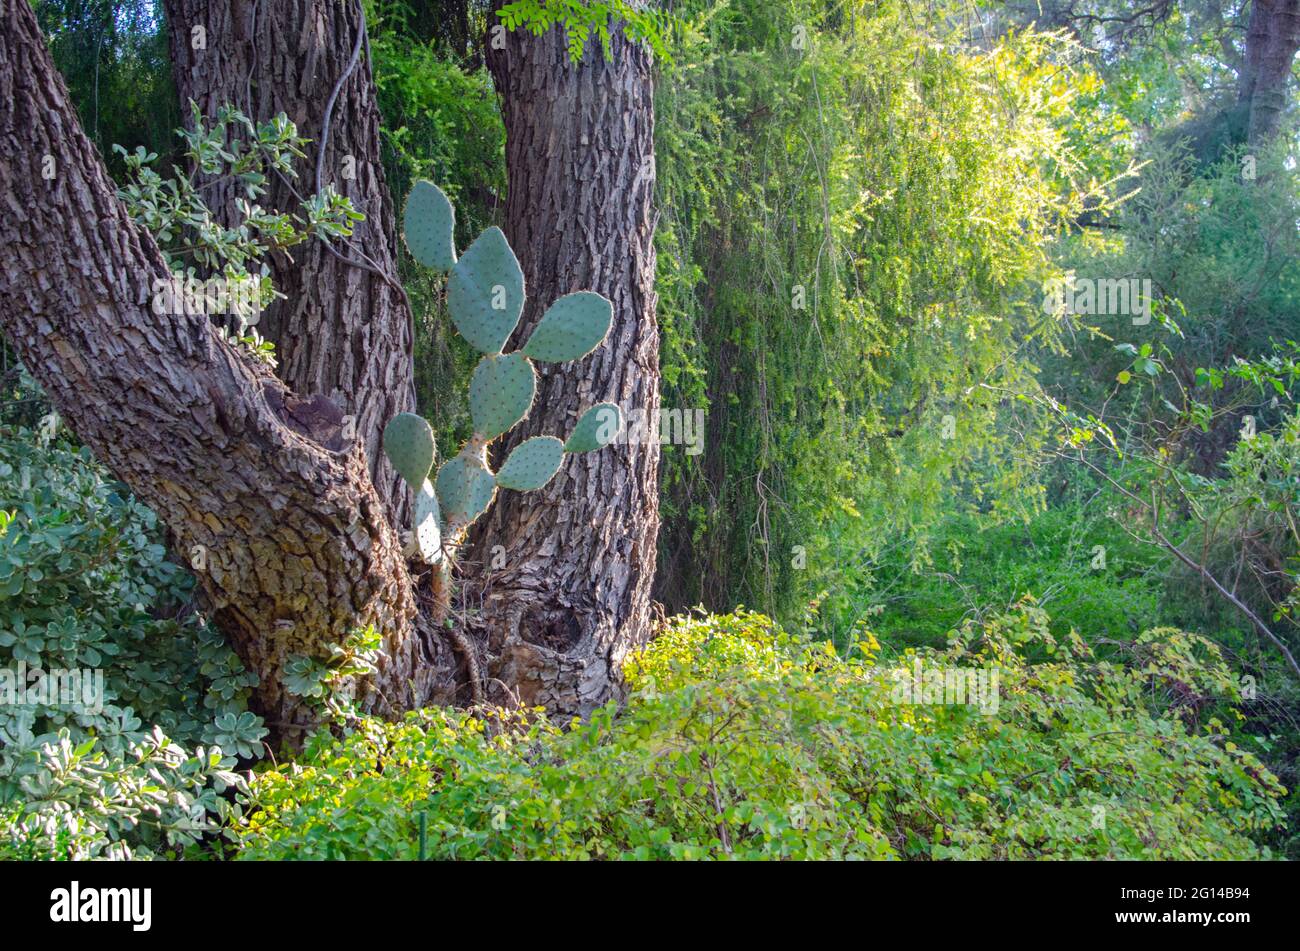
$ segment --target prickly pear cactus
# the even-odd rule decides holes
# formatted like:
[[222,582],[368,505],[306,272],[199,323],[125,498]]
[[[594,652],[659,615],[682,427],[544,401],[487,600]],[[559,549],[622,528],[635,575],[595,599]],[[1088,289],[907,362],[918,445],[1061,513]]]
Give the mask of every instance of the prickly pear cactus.
[[525,296],[524,278],[519,264],[503,233],[497,227],[490,227],[474,241],[452,268],[447,286],[447,302],[452,319],[457,329],[473,347],[487,354],[499,353],[517,325],[522,313]]
[[563,296],[551,305],[521,351],[528,357],[549,362],[561,362],[579,359],[587,355],[603,342],[609,331],[612,320],[612,306],[609,300],[593,292],[578,292]]
[[564,447],[565,452],[574,453],[594,451],[612,442],[621,427],[621,416],[618,406],[612,403],[599,403],[587,410],[574,428]]
[[425,561],[432,564],[440,561],[442,552],[441,527],[438,499],[428,478],[436,456],[436,447],[432,430],[426,420],[415,414],[403,413],[394,417],[385,428],[382,442],[385,453],[396,470],[415,489],[416,497],[410,544],[407,549],[407,555],[418,554]]
[[416,491],[415,522],[410,553],[438,566],[434,581],[448,582],[451,559],[473,522],[488,509],[498,488],[522,491],[541,489],[557,474],[567,454],[597,450],[613,441],[622,425],[620,409],[613,403],[596,404],[583,415],[566,441],[550,436],[533,437],[518,445],[495,474],[488,464],[488,445],[527,417],[537,392],[533,360],[559,362],[580,359],[595,350],[607,337],[612,321],[612,305],[604,296],[586,291],[568,294],[552,303],[520,351],[501,352],[519,322],[526,299],[522,269],[502,232],[493,226],[482,233],[458,259],[454,242],[454,209],[442,190],[425,180],[414,186],[405,206],[404,235],[412,255],[423,265],[448,274],[447,302],[454,325],[468,342],[484,354],[472,376],[469,398],[474,432],[458,454],[442,464],[431,485],[428,479],[434,460],[433,435],[426,421],[413,414],[399,414],[385,428],[383,448],[394,466]]
[[548,483],[558,470],[563,458],[564,442],[552,436],[539,436],[528,439],[515,448],[495,477],[498,486],[521,491],[529,491],[541,488]]
[[411,413],[403,413],[394,417],[386,426],[383,435],[383,449],[396,470],[417,492],[431,471],[436,455],[436,447],[431,427],[422,417]]
[[512,428],[528,413],[534,399],[536,375],[531,361],[519,352],[495,356],[489,355],[481,359],[472,377],[469,392],[471,415],[476,432],[489,439],[495,438]]
[[420,264],[441,271],[447,271],[457,263],[454,242],[454,210],[446,195],[432,183],[419,181],[408,196],[404,217],[404,234],[408,248]]

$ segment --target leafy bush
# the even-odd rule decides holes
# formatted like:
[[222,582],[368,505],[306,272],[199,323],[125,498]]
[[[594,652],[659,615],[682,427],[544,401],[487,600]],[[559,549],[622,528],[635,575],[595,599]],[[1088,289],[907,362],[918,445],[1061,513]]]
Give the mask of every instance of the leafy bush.
[[1282,788],[1254,757],[1225,739],[1223,722],[1206,715],[1210,698],[1234,699],[1237,685],[1210,641],[1171,629],[1149,630],[1129,647],[1130,663],[1099,662],[1079,636],[1055,638],[1043,611],[1024,603],[1003,616],[956,630],[944,650],[910,650],[894,659],[909,671],[997,671],[999,691],[983,706],[906,704],[897,670],[879,661],[876,639],[864,634],[846,659],[824,642],[788,635],[760,614],[678,618],[627,668],[632,699],[622,712],[611,704],[566,731],[537,712],[422,711],[395,725],[368,721],[340,738],[318,733],[299,762],[256,775],[246,818],[230,830],[243,858],[415,858],[422,852],[437,858],[1248,858],[1264,854],[1249,837],[1278,825]]
[[1003,611],[1028,595],[1052,614],[1052,631],[1061,636],[1074,628],[1095,646],[1100,638],[1129,638],[1169,617],[1164,599],[1158,552],[1133,540],[1106,515],[1107,497],[1099,493],[1093,505],[1082,500],[1091,490],[1024,519],[995,522],[956,512],[934,525],[926,547],[900,543],[889,546],[874,563],[843,575],[839,582],[847,597],[820,605],[819,626],[840,644],[855,620],[869,616],[873,631],[887,643],[934,646],[944,643],[950,630],[970,618]]
[[[231,756],[256,757],[266,730],[245,704],[253,679],[219,634],[184,610],[193,582],[185,571],[167,560],[156,515],[109,478],[88,453],[26,429],[0,426],[0,675],[9,675],[0,694],[0,858],[14,855],[84,858],[151,854],[198,841],[231,806],[220,794],[239,783]],[[82,688],[75,696],[33,694],[31,670],[79,672]]]

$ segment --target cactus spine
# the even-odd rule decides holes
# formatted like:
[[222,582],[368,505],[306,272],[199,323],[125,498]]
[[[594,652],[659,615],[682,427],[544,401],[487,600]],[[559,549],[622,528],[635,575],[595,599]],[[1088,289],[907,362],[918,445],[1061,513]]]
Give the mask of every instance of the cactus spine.
[[583,358],[604,342],[612,322],[612,304],[598,293],[583,291],[560,297],[548,309],[522,349],[508,353],[501,352],[519,322],[525,302],[524,278],[517,259],[500,228],[488,228],[457,258],[454,240],[454,209],[444,193],[433,183],[421,181],[411,190],[404,212],[404,234],[408,248],[419,263],[448,274],[447,301],[452,321],[463,337],[483,354],[470,383],[470,406],[474,432],[457,455],[441,464],[431,484],[429,477],[435,458],[433,434],[426,421],[413,414],[398,414],[385,429],[383,447],[394,467],[417,493],[408,555],[432,565],[435,611],[441,621],[450,607],[451,564],[472,523],[488,509],[498,488],[522,491],[541,489],[557,474],[566,454],[593,451],[611,443],[623,423],[617,405],[608,402],[591,407],[580,419],[566,442],[551,436],[533,437],[516,446],[498,473],[490,469],[487,447],[526,417],[535,399],[536,377],[533,361],[562,362]]

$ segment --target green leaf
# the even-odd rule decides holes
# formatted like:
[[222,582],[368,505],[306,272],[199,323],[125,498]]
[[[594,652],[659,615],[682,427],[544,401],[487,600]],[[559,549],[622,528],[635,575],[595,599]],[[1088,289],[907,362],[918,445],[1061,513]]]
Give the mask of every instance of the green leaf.
[[383,435],[383,449],[396,470],[417,491],[427,477],[434,463],[436,448],[432,429],[423,417],[410,413],[400,413],[386,425]]
[[436,482],[436,493],[446,527],[462,527],[475,519],[485,511],[492,499],[496,485],[490,472],[480,466],[469,463],[460,455],[446,462],[439,471]]
[[433,485],[426,479],[416,496],[413,520],[413,543],[415,550],[426,563],[435,564],[441,559],[441,515],[437,498]]

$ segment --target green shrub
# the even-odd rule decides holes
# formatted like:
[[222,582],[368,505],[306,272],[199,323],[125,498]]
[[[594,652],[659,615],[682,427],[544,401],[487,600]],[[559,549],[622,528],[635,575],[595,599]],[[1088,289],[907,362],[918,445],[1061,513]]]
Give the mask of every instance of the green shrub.
[[1250,837],[1278,825],[1281,788],[1259,761],[1227,740],[1222,722],[1204,715],[1208,698],[1234,699],[1237,685],[1210,641],[1171,629],[1150,630],[1130,646],[1126,665],[1097,660],[1078,636],[1053,637],[1044,612],[1026,603],[1003,616],[954,632],[946,649],[909,650],[893,659],[901,668],[946,671],[997,670],[1000,689],[984,706],[903,704],[897,667],[879,661],[876,639],[865,634],[845,659],[829,645],[784,633],[765,617],[751,613],[676,619],[627,669],[632,698],[622,711],[611,705],[566,730],[535,712],[422,711],[395,725],[368,721],[340,738],[318,734],[299,763],[257,774],[245,818],[229,831],[244,858],[413,858],[425,851],[435,858],[1249,858],[1265,854]]
[[1073,497],[1022,520],[992,522],[954,511],[932,528],[926,550],[905,543],[889,547],[875,563],[840,576],[840,588],[820,608],[819,627],[840,643],[854,620],[867,615],[876,634],[888,643],[935,646],[944,643],[950,630],[970,618],[1005,610],[1028,595],[1051,613],[1053,633],[1064,635],[1074,628],[1095,646],[1100,638],[1130,639],[1149,627],[1169,622],[1171,606],[1165,596],[1160,552],[1131,538],[1106,515],[1105,505],[1114,501],[1102,494],[1093,505]]
[[[156,516],[95,464],[89,453],[28,430],[0,426],[0,671],[8,673],[11,695],[0,696],[0,856],[84,858],[156,854],[194,843],[216,827],[231,805],[220,795],[240,782],[231,771],[234,755],[257,756],[265,727],[244,707],[253,679],[219,635],[185,609],[193,583],[187,572],[167,560]],[[90,689],[75,698],[33,695],[18,677],[26,669],[78,671],[88,684],[102,675],[102,694]]]

